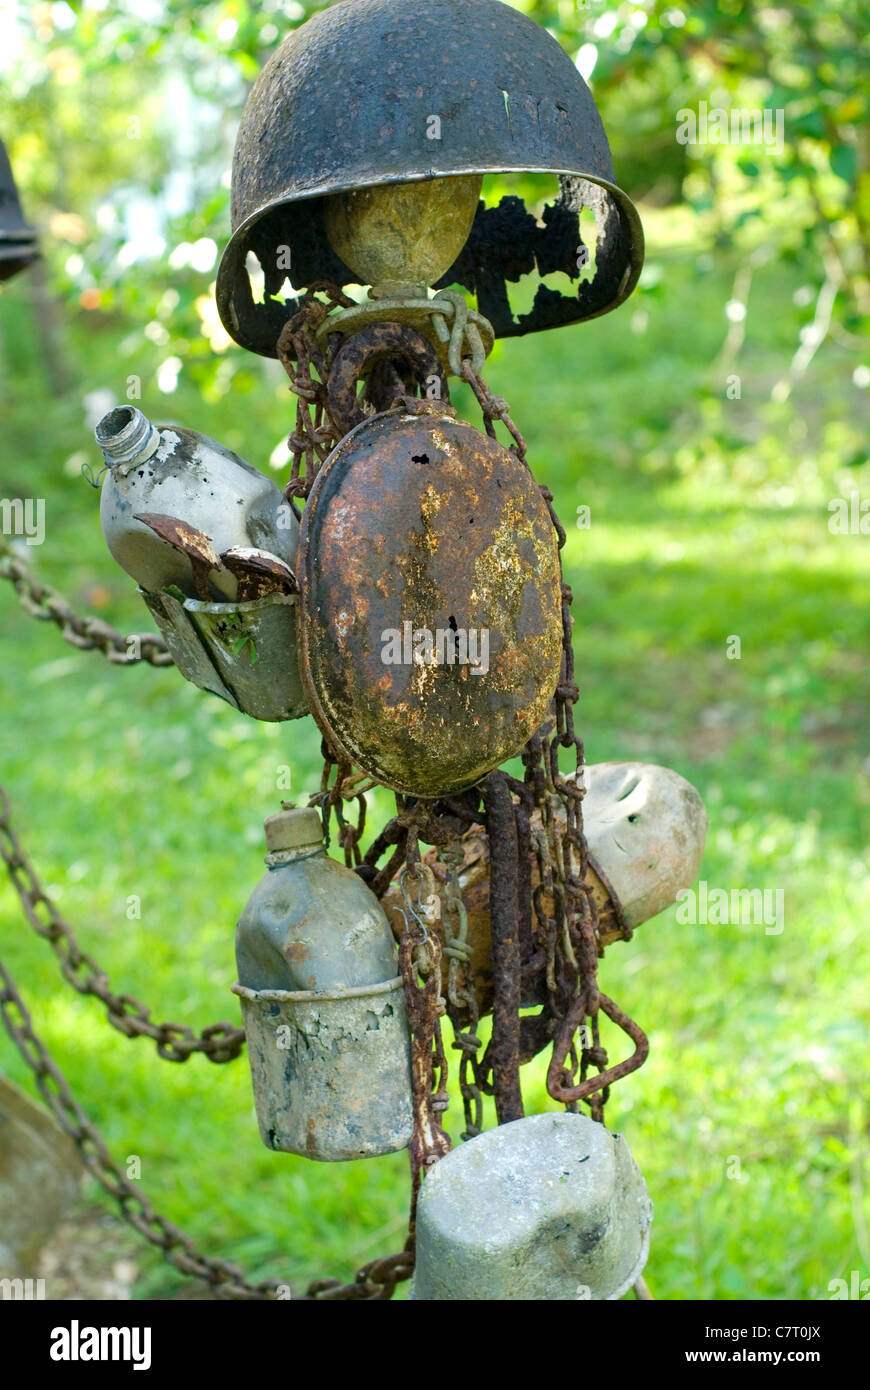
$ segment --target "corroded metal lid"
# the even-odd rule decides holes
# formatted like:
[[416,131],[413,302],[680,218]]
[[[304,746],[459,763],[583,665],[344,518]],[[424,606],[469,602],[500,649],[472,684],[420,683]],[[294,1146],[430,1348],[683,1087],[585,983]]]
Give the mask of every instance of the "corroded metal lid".
[[371,417],[349,432],[320,469],[303,513],[298,556],[302,609],[300,664],[311,711],[331,747],[385,785],[410,796],[435,797],[468,787],[519,751],[546,718],[559,676],[562,647],[561,595],[557,539],[549,513],[528,468],[498,442],[434,405],[431,413],[405,414],[402,409]]
[[272,853],[302,847],[322,844],[323,836],[321,818],[315,808],[293,808],[285,805],[281,811],[266,818],[264,823],[267,848]]
[[[435,288],[459,282],[476,294],[479,311],[492,321],[498,336],[510,336],[602,314],[622,303],[636,284],[643,258],[643,234],[634,204],[616,184],[607,139],[591,93],[567,53],[545,29],[499,0],[346,0],[316,14],[292,32],[267,62],[248,97],[236,142],[232,180],[232,236],[218,271],[217,302],[223,325],[239,344],[268,357],[297,302],[275,298],[286,276],[297,290],[323,278],[345,285],[358,279],[329,245],[322,222],[322,197],[352,189],[473,173],[544,172],[561,176],[562,192],[539,224],[518,199],[505,199],[499,209],[479,207],[465,250]],[[592,206],[599,222],[595,279],[582,281],[573,299],[542,284],[531,312],[513,315],[504,283],[529,273],[578,272],[578,211]],[[265,272],[264,301],[255,304],[245,264],[252,250]]]

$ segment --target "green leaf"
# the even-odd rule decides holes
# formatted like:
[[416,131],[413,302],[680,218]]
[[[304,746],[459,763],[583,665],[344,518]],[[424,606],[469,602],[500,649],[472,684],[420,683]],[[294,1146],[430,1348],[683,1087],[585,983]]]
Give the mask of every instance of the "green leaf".
[[854,182],[857,164],[857,157],[856,150],[850,145],[842,144],[837,146],[832,150],[830,158],[830,165],[833,172],[840,178],[850,185]]

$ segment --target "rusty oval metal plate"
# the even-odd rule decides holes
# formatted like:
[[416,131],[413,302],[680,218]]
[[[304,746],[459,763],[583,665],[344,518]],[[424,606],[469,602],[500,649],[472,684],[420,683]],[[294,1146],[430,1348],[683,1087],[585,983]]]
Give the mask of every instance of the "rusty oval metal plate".
[[465,789],[519,750],[545,719],[559,677],[561,653],[561,602],[557,538],[546,506],[527,467],[493,439],[447,413],[408,414],[398,410],[364,420],[341,441],[319,472],[303,514],[299,553],[303,684],[317,723],[337,752],[397,792],[429,798]]

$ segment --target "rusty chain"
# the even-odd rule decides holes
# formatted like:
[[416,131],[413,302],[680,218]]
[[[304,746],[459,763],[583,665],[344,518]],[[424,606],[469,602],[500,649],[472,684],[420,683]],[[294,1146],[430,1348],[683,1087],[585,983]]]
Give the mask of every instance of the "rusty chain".
[[0,537],[0,577],[11,582],[17,591],[21,605],[28,614],[38,620],[51,622],[59,628],[64,640],[81,650],[99,650],[111,662],[118,665],[131,665],[144,662],[160,668],[174,665],[163,638],[156,633],[122,635],[102,620],[92,615],[82,616],[76,613],[62,594],[38,581],[32,571],[14,552],[8,541]]
[[244,1030],[224,1021],[208,1026],[197,1036],[190,1027],[173,1022],[155,1023],[150,1019],[150,1011],[130,995],[117,995],[110,989],[107,976],[94,959],[80,947],[73,931],[44,890],[12,827],[7,792],[0,786],[0,854],[28,921],[38,935],[48,941],[59,960],[63,976],[80,995],[97,997],[105,1005],[109,1023],[127,1037],[148,1037],[156,1043],[158,1054],[167,1061],[184,1062],[195,1052],[201,1052],[214,1063],[230,1062],[239,1055],[245,1043]]
[[[277,343],[278,356],[290,379],[292,392],[297,396],[296,428],[287,439],[291,454],[291,478],[284,490],[286,498],[307,497],[318,470],[343,434],[332,418],[329,409],[328,388],[332,348],[321,349],[314,331],[333,308],[350,306],[353,302],[339,288],[323,282],[316,282],[303,297],[299,311],[286,323]],[[317,291],[323,291],[327,297],[326,303],[316,298]]]
[[[503,1006],[496,1000],[493,1029],[509,1038],[509,1045],[490,1045],[482,1062],[471,1050],[477,1020],[464,1030],[458,1022],[463,1007],[453,998],[454,1044],[463,1054],[460,1070],[467,1134],[474,1134],[481,1091],[500,1096],[505,1112],[519,1113],[518,1065],[548,1043],[554,1048],[547,1079],[549,1095],[573,1110],[582,1099],[595,1119],[601,1120],[611,1084],[643,1064],[649,1047],[643,1031],[597,988],[598,957],[603,953],[598,908],[588,879],[590,863],[582,819],[584,747],[574,724],[573,706],[579,698],[571,636],[571,590],[561,577],[563,659],[551,719],[523,749],[524,783],[508,779],[513,801],[520,872],[515,894],[523,973],[542,964],[549,997],[539,1020],[522,1020],[519,1031],[507,1016],[516,1012],[516,988]],[[336,287],[320,285],[327,302],[317,299],[313,288],[283,331],[277,349],[298,400],[296,433],[288,440],[294,457],[287,496],[306,497],[319,470],[340,435],[339,426],[330,419],[329,381],[332,361],[341,339],[330,337],[324,351],[314,335],[328,313],[347,299]],[[387,889],[403,856],[410,824],[422,831],[420,809],[397,796],[397,813],[363,857],[359,845],[365,823],[365,795],[352,768],[341,766],[329,791],[330,769],[338,762],[324,742],[324,781],[318,801],[326,819],[334,810],[346,863],[357,870],[380,896]],[[462,377],[478,401],[487,434],[494,439],[500,422],[511,437],[510,449],[527,468],[527,445],[502,397],[495,396],[467,357],[462,362]],[[600,1041],[599,1013],[601,1008],[636,1044],[632,1055],[613,1067]],[[445,819],[449,798],[431,807],[424,835],[437,845],[450,838]],[[560,562],[566,534],[555,511],[549,488],[539,485],[557,536]],[[621,936],[630,936],[616,896],[609,883],[612,917]],[[360,808],[355,827],[344,817],[341,802],[353,794]],[[560,770],[559,753],[563,749],[573,754],[574,781]],[[540,882],[532,894],[526,851],[535,854]],[[487,811],[466,807],[466,823],[487,824]],[[390,847],[393,851],[385,869],[377,870],[378,859]],[[501,1087],[495,1085],[494,1062],[500,1057]],[[536,811],[542,828],[534,834],[530,821]],[[505,978],[517,967],[513,957]],[[410,409],[412,399],[399,396]],[[563,822],[555,814],[561,805]]]
[[[639,1026],[597,989],[597,961],[601,953],[598,909],[588,880],[589,860],[582,817],[584,746],[575,728],[573,707],[580,695],[575,679],[570,608],[574,595],[561,578],[563,663],[554,699],[554,724],[533,736],[523,753],[526,780],[545,832],[534,841],[541,885],[533,897],[538,936],[546,955],[548,1035],[553,1037],[553,1054],[546,1083],[550,1096],[575,1110],[578,1100],[588,1103],[593,1119],[602,1120],[610,1085],[641,1066],[648,1053],[648,1041]],[[511,451],[526,465],[527,443],[512,420],[506,400],[494,396],[466,358],[462,373],[480,405],[488,435],[496,438],[495,423],[501,421],[512,437]],[[598,1014],[600,1007],[636,1044],[632,1056],[609,1068],[607,1054],[600,1042]],[[560,563],[566,535],[553,506],[553,495],[546,486],[540,485],[558,540]],[[520,837],[529,840],[528,808],[520,794],[516,809]],[[573,751],[575,781],[570,781],[559,769],[559,749]],[[560,834],[553,802],[561,803],[566,819]],[[548,893],[555,907],[552,915],[547,914],[543,904]],[[616,921],[625,926],[615,893]],[[582,1042],[578,1053],[575,1038],[579,1028]],[[594,1065],[598,1075],[587,1074]],[[572,1080],[579,1069],[578,1084]]]

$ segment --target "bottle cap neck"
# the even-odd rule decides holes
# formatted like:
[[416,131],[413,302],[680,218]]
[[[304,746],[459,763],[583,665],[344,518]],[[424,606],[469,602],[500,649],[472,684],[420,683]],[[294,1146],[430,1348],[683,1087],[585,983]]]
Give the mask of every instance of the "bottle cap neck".
[[326,855],[326,848],[322,844],[315,846],[302,846],[292,849],[273,851],[266,855],[264,861],[269,868],[274,868],[290,863],[308,859],[314,857]]
[[287,803],[282,803],[282,811],[266,818],[265,825],[266,845],[271,854],[289,851],[312,852],[323,847],[323,830],[320,816],[315,808],[297,808]]
[[102,417],[95,429],[95,436],[108,466],[123,475],[133,466],[150,458],[156,451],[160,443],[160,431],[140,410],[131,406],[121,406],[115,408]]

